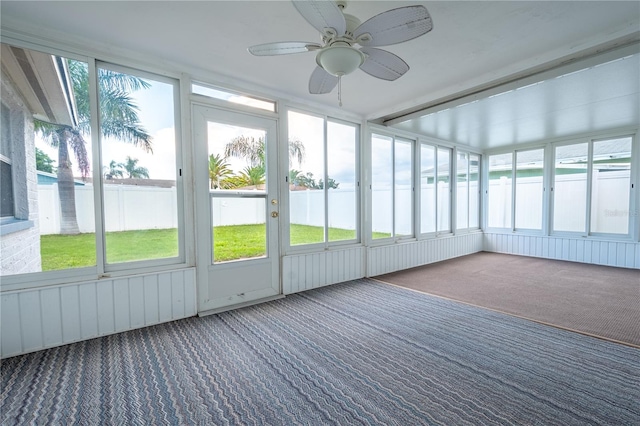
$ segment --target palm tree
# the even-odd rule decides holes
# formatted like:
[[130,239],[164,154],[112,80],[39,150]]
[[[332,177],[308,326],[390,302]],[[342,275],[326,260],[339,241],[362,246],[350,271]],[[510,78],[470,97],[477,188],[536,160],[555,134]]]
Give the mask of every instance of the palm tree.
[[232,171],[229,165],[226,160],[226,156],[221,158],[219,154],[210,154],[209,159],[209,167],[210,189],[221,189],[225,188],[224,182],[226,178],[232,175]]
[[225,157],[245,158],[251,166],[265,165],[265,145],[263,136],[257,139],[253,137],[239,136],[231,140],[225,147],[225,151],[224,153]]
[[[250,169],[254,174],[262,170],[263,180],[266,168],[265,161],[265,153],[264,138],[261,137],[257,139],[250,136],[239,136],[232,139],[224,148],[224,155],[228,157],[245,158],[250,166],[243,171],[244,174]],[[291,139],[289,142],[289,162],[297,158],[299,166],[304,160],[305,153],[304,150],[304,144],[298,139]],[[257,185],[252,183],[251,185]]]
[[[91,116],[90,112],[88,63],[57,58],[56,59],[67,63],[77,110],[77,124],[73,126],[63,125],[34,120],[35,128],[49,144],[58,148],[58,188],[61,210],[61,234],[79,234],[76,215],[74,180],[70,152],[72,151],[83,179],[89,175],[90,166],[84,137],[89,136],[91,129]],[[100,119],[100,133],[105,138],[111,137],[139,146],[147,152],[152,152],[152,137],[140,124],[137,112],[138,108],[130,97],[129,92],[150,87],[150,84],[140,78],[112,71],[100,69],[98,73],[98,80]]]
[[128,178],[149,178],[148,168],[142,167],[137,167],[138,159],[134,159],[127,155],[125,163],[118,164],[126,171]]
[[265,183],[265,168],[259,165],[257,166],[247,167],[240,173],[240,177],[243,184],[242,186],[256,186],[261,185]]
[[111,160],[110,164],[109,165],[108,170],[105,174],[105,178],[108,179],[112,179],[116,177],[123,177],[122,164],[120,163],[116,163],[115,160]]

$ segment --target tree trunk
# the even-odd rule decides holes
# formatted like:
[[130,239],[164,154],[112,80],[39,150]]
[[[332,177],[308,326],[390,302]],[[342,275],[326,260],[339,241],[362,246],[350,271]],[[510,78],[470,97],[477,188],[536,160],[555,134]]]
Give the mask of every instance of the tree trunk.
[[57,173],[59,198],[61,210],[61,217],[60,234],[79,234],[79,228],[77,223],[75,199],[75,184],[73,176],[72,165],[69,156],[67,138],[69,135],[67,130],[62,130],[58,135],[58,168]]

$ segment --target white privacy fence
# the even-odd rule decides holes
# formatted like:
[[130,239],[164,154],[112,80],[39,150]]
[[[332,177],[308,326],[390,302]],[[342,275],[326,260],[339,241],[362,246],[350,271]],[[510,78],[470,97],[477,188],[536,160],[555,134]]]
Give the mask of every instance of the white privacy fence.
[[[177,206],[176,189],[145,186],[115,185],[104,185],[105,224],[107,232],[149,229],[177,228]],[[56,234],[60,232],[60,205],[57,184],[52,185],[38,185],[39,221],[41,234]],[[77,220],[80,232],[85,233],[95,232],[93,189],[91,185],[75,186],[76,210]]]
[[[105,223],[107,232],[149,229],[177,228],[177,189],[145,186],[105,185]],[[605,232],[625,232],[629,214],[628,197],[628,178],[616,172],[600,173],[600,178],[594,179],[593,202],[598,207],[594,209],[592,222]],[[215,226],[266,223],[265,200],[261,198],[212,198],[212,218]],[[290,191],[290,223],[317,226],[324,226],[324,191],[319,190]],[[354,230],[357,222],[357,193],[355,189],[329,189],[328,194],[328,227]],[[519,222],[523,224],[539,224],[542,220],[541,178],[519,178],[516,204]],[[584,205],[587,193],[583,189],[585,176],[566,175],[558,177],[557,187],[564,186],[563,193],[572,195],[557,201],[568,207],[556,208],[555,224],[574,223],[578,217],[575,206]],[[39,221],[41,234],[55,234],[60,232],[60,205],[56,185],[39,185]],[[490,226],[509,227],[508,221],[511,205],[511,181],[505,180],[490,180],[491,207],[488,213]],[[390,233],[393,215],[391,189],[374,190],[372,201],[372,228],[374,232]],[[80,232],[95,232],[93,186],[76,186],[76,212]],[[432,184],[422,187],[422,222],[435,223],[435,213],[445,229],[450,216],[450,203],[438,203],[438,213],[424,201],[432,199],[436,189],[440,200],[447,199],[448,186],[437,188]],[[398,188],[396,192],[396,232],[411,232],[411,214],[404,214],[411,204],[412,194],[411,188]],[[477,208],[476,200],[472,197],[470,209]]]
[[[591,202],[591,232],[614,233],[628,233],[628,218],[631,213],[629,209],[629,171],[612,171],[610,172],[594,172]],[[587,193],[587,174],[582,174],[557,175],[554,190],[558,195],[555,200],[553,221],[555,229],[580,231],[585,229]],[[516,227],[524,229],[540,229],[542,224],[543,200],[543,188],[542,177],[517,178],[516,199],[515,207],[517,216]],[[509,178],[489,180],[489,196],[488,223],[489,227],[504,228],[511,228],[512,183]]]

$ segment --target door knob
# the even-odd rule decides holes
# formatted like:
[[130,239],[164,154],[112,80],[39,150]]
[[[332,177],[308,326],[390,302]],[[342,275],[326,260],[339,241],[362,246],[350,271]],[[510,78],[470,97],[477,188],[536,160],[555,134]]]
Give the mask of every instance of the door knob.
[[273,211],[272,213],[271,211],[271,216],[272,218],[276,218],[278,217],[278,213],[277,211]]

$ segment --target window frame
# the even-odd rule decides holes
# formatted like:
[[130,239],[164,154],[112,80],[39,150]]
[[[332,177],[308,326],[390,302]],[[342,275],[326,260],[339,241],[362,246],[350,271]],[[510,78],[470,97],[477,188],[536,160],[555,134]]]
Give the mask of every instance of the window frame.
[[[285,106],[281,111],[281,152],[288,152],[289,146],[289,112],[315,117],[323,120],[323,174],[321,178],[325,184],[323,188],[324,229],[322,242],[291,245],[291,226],[289,178],[289,171],[291,167],[288,155],[280,155],[280,162],[282,173],[284,177],[283,189],[281,189],[281,197],[288,207],[285,211],[280,212],[284,220],[281,228],[281,245],[284,249],[284,255],[313,252],[356,245],[362,243],[362,201],[361,156],[362,128],[361,124],[353,121],[315,112],[292,106]],[[356,235],[354,239],[329,241],[329,202],[327,181],[328,171],[328,126],[329,122],[350,126],[355,129],[354,141],[355,145],[355,152],[354,171],[356,180],[355,195],[355,225]]]
[[[630,240],[634,241],[638,239],[636,235],[639,227],[634,219],[640,214],[637,207],[637,193],[636,189],[638,172],[637,173],[638,155],[639,151],[637,146],[638,142],[637,133],[631,132],[620,132],[563,141],[551,144],[551,150],[550,191],[548,236],[575,237],[612,240]],[[592,213],[594,144],[599,142],[626,138],[631,138],[629,190],[627,197],[629,212],[627,220],[627,233],[614,233],[592,232]],[[554,190],[556,174],[555,168],[557,147],[576,145],[587,143],[587,161],[586,178],[587,184],[585,206],[585,231],[558,231],[554,229],[554,215],[555,203]]]
[[[394,243],[417,240],[416,231],[419,221],[416,211],[419,211],[419,199],[416,195],[416,176],[419,172],[416,166],[419,156],[418,150],[420,145],[419,139],[405,134],[385,131],[378,128],[370,128],[367,144],[369,149],[367,158],[370,165],[368,179],[369,195],[368,211],[372,212],[373,195],[372,180],[373,172],[373,157],[372,140],[375,135],[385,138],[390,139],[392,156],[391,161],[392,168],[391,173],[391,197],[392,203],[391,210],[391,219],[392,231],[390,237],[373,239],[373,223],[371,215],[367,232],[367,237],[368,241],[371,246],[383,245],[393,241]],[[410,172],[411,180],[411,204],[410,208],[411,214],[411,234],[398,236],[396,232],[396,143],[399,138],[403,142],[411,142],[411,168]]]
[[[1,276],[0,292],[36,288],[43,288],[55,285],[86,281],[94,281],[103,278],[114,278],[136,274],[167,271],[192,266],[193,258],[186,248],[186,233],[193,234],[186,225],[187,203],[187,196],[184,186],[186,177],[190,176],[190,172],[184,168],[184,157],[189,149],[185,146],[183,127],[183,114],[185,106],[182,94],[186,85],[184,75],[168,73],[160,69],[130,65],[131,61],[119,58],[118,60],[103,60],[96,56],[64,50],[49,46],[27,42],[7,37],[2,43],[11,46],[87,63],[89,70],[89,97],[91,116],[91,157],[92,165],[91,176],[94,182],[93,190],[96,245],[96,265],[92,266]],[[104,232],[103,207],[101,199],[103,195],[100,133],[98,123],[98,98],[97,75],[98,64],[107,64],[111,68],[121,69],[141,77],[164,82],[170,82],[174,88],[173,93],[174,123],[176,154],[176,199],[178,210],[177,216],[179,241],[178,256],[169,258],[107,264],[104,247]],[[16,221],[4,221],[3,226],[13,225]],[[21,222],[34,223],[28,220],[17,220]]]
[[[461,234],[476,231],[481,229],[481,215],[482,205],[481,201],[482,185],[482,154],[477,153],[466,149],[460,149],[456,147],[454,151],[455,161],[455,172],[455,203],[451,202],[456,206],[450,210],[455,211],[455,234]],[[467,193],[467,226],[461,228],[458,223],[458,183],[458,161],[460,152],[467,155],[466,181]],[[471,180],[472,156],[477,157],[477,183],[478,187],[476,192],[477,204],[477,208],[472,212],[470,200],[472,195],[471,186]],[[477,226],[470,226],[472,214],[476,219]]]

